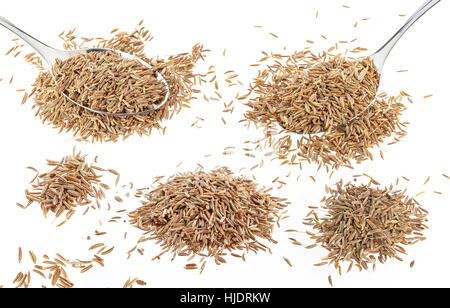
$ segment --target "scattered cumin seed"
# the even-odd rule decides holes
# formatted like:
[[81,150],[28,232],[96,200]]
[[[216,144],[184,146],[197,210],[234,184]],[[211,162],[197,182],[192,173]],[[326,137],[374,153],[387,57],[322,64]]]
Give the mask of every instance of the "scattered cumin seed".
[[277,35],[271,32],[269,34],[274,37],[277,38],[279,38]]
[[185,265],[185,269],[190,270],[194,270],[198,268],[197,264],[191,263]]
[[288,258],[284,257],[283,256],[284,261],[291,267],[293,267],[291,262]]
[[30,259],[32,260],[33,264],[36,264],[37,263],[37,259],[35,255],[32,251],[29,251]]
[[28,94],[26,93],[25,92],[21,103],[22,105],[26,103],[24,102],[26,102],[28,98]]
[[322,262],[320,263],[314,264],[314,266],[318,267],[323,266],[328,264],[328,262]]
[[90,270],[93,266],[92,264],[89,265],[83,268],[80,272],[80,273],[84,273]]

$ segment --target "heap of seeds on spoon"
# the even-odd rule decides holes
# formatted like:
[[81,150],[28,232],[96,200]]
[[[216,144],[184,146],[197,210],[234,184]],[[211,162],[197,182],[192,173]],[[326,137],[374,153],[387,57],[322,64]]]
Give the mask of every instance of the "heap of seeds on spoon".
[[127,59],[114,52],[93,51],[88,53],[79,54],[64,61],[57,60],[53,68],[56,83],[60,91],[64,91],[73,100],[92,109],[112,113],[136,113],[145,111],[156,106],[163,101],[167,91],[163,83],[157,79],[155,71],[142,64],[136,59]]
[[[368,58],[361,61],[350,61],[341,55],[330,57],[326,53],[320,58],[311,57],[311,62],[302,66],[294,65],[279,67],[277,71],[268,76],[269,71],[264,71],[254,84],[254,92],[260,95],[249,103],[252,108],[247,117],[266,123],[276,121],[288,131],[303,134],[319,133],[323,131],[330,131],[339,126],[344,125],[350,120],[364,111],[374,99],[379,83],[379,75],[376,68]],[[268,85],[265,81],[267,77],[272,84]]]
[[[166,59],[148,58],[144,51],[145,43],[152,39],[148,30],[141,26],[142,21],[138,28],[130,33],[113,30],[111,39],[95,38],[79,38],[74,34],[74,30],[58,35],[64,42],[64,50],[74,50],[89,47],[107,48],[133,55],[152,66],[151,70],[134,59],[124,59],[116,53],[96,52],[77,56],[64,61],[59,61],[54,65],[55,79],[49,71],[42,70],[33,85],[34,87],[29,96],[34,98],[33,108],[37,110],[36,114],[43,122],[63,131],[71,132],[78,140],[105,141],[116,141],[119,137],[126,138],[133,134],[148,135],[155,129],[162,129],[162,121],[170,118],[184,107],[189,105],[195,91],[194,87],[203,81],[201,75],[193,71],[197,61],[203,58],[207,51],[199,43],[193,47],[191,52],[170,56]],[[70,97],[82,104],[97,110],[113,112],[137,112],[147,110],[159,103],[165,95],[165,88],[161,81],[156,78],[156,72],[160,73],[167,82],[170,92],[167,103],[158,110],[146,114],[131,116],[107,116],[89,111],[75,104],[62,95],[63,88]],[[41,60],[33,53],[26,56],[26,60],[42,68]]]
[[278,157],[289,164],[297,164],[306,161],[314,162],[321,166],[337,168],[343,165],[350,165],[353,159],[359,162],[373,157],[370,149],[382,142],[386,137],[393,136],[393,144],[405,135],[404,124],[400,122],[399,116],[405,108],[400,102],[402,97],[389,97],[385,94],[376,95],[380,77],[370,58],[350,59],[339,54],[333,55],[327,52],[315,56],[309,49],[288,56],[273,54],[265,56],[260,62],[272,61],[265,69],[261,71],[251,84],[249,94],[240,98],[249,100],[246,104],[249,108],[244,117],[249,121],[265,127],[265,141],[277,150]]
[[270,189],[259,189],[256,183],[242,176],[234,176],[228,168],[223,167],[207,172],[201,170],[174,175],[155,189],[145,194],[140,208],[130,214],[131,224],[145,231],[144,235],[140,241],[157,240],[162,247],[161,255],[165,253],[172,253],[176,256],[192,256],[213,257],[218,264],[227,262],[223,258],[227,251],[235,255],[239,250],[255,252],[269,250],[260,240],[264,239],[275,243],[271,236],[274,226],[279,218],[279,211],[288,206],[286,200],[271,196],[268,192]]

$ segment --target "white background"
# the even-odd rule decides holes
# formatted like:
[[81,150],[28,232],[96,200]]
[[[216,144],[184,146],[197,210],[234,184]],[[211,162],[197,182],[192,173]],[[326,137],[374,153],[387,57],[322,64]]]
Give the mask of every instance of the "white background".
[[[391,54],[384,69],[382,90],[395,94],[401,89],[414,96],[414,102],[402,118],[410,123],[407,136],[402,143],[392,146],[383,146],[385,159],[381,160],[375,149],[375,160],[356,166],[355,170],[341,169],[330,180],[323,170],[317,172],[315,165],[305,165],[302,171],[294,167],[279,166],[279,162],[265,158],[265,167],[251,172],[247,170],[261,160],[244,157],[241,152],[231,156],[221,156],[224,147],[231,146],[242,147],[242,141],[259,138],[262,132],[252,129],[248,130],[238,123],[244,110],[237,102],[233,116],[222,114],[223,104],[198,100],[168,123],[165,137],[156,132],[150,137],[134,137],[124,142],[101,144],[76,143],[69,134],[58,134],[56,129],[42,125],[31,110],[31,102],[20,106],[23,93],[17,93],[15,89],[28,88],[38,73],[21,59],[2,56],[10,47],[13,34],[0,27],[0,76],[5,79],[0,84],[2,115],[0,123],[1,138],[0,265],[0,283],[9,287],[17,272],[32,268],[25,252],[32,249],[39,257],[45,254],[52,256],[58,252],[71,259],[90,257],[87,247],[101,241],[116,247],[114,253],[105,258],[105,268],[95,268],[85,274],[69,271],[70,279],[79,287],[121,287],[128,277],[138,277],[146,281],[149,287],[328,287],[327,275],[332,274],[336,287],[449,287],[449,268],[445,260],[449,256],[448,233],[450,208],[447,201],[450,182],[440,175],[450,171],[448,129],[450,107],[448,99],[448,73],[450,65],[446,54],[450,46],[448,38],[450,1],[442,1],[409,30]],[[181,258],[171,263],[169,254],[158,261],[150,261],[160,250],[151,243],[145,243],[145,256],[134,255],[126,262],[126,251],[133,247],[140,233],[125,224],[106,224],[114,212],[100,211],[81,217],[81,210],[64,226],[57,229],[51,218],[44,219],[37,204],[25,211],[15,206],[16,202],[26,202],[23,193],[34,174],[24,167],[31,165],[45,171],[45,159],[59,159],[70,152],[75,144],[92,158],[100,153],[99,165],[120,171],[123,185],[131,181],[138,187],[150,186],[154,177],[192,169],[199,163],[209,169],[217,165],[226,165],[236,172],[242,167],[248,167],[242,173],[255,175],[261,185],[271,186],[271,180],[278,176],[289,184],[274,194],[290,199],[289,216],[273,234],[280,244],[271,246],[273,254],[248,255],[245,263],[230,257],[227,264],[219,267],[210,261],[202,275],[182,269],[186,261]],[[223,86],[221,92],[229,102],[238,90],[243,94],[257,69],[248,67],[262,57],[261,50],[278,52],[300,50],[306,46],[306,40],[316,41],[314,51],[326,49],[336,41],[360,38],[353,46],[363,46],[374,52],[408,19],[398,14],[410,15],[422,4],[422,0],[234,1],[57,1],[26,1],[16,0],[1,4],[1,14],[30,33],[56,47],[61,46],[56,34],[76,26],[78,34],[85,36],[106,36],[113,27],[131,31],[143,17],[154,38],[147,49],[149,55],[162,56],[188,51],[194,43],[200,42],[212,51],[201,68],[215,65],[219,75],[230,69],[237,71],[245,87],[227,89]],[[412,182],[400,181],[402,187],[407,187],[412,195],[427,190],[417,199],[430,211],[428,240],[408,248],[404,263],[394,260],[384,265],[379,264],[375,272],[353,272],[340,277],[332,267],[313,267],[327,251],[320,248],[309,250],[290,244],[288,237],[293,236],[305,244],[309,243],[305,233],[284,233],[286,229],[306,230],[301,223],[309,205],[319,205],[324,193],[324,185],[364,172],[387,186],[399,176],[409,177]],[[111,201],[114,210],[135,208],[139,203],[131,198],[121,205]],[[86,241],[95,230],[108,231],[108,237]],[[25,264],[17,264],[17,249],[20,245],[24,250]],[[205,118],[201,129],[190,126],[197,116]],[[31,284],[38,287],[45,281],[34,275]],[[294,265],[291,269],[283,260],[283,256],[289,258]],[[429,175],[432,180],[423,188],[423,183]],[[12,86],[7,85],[11,75],[15,76]],[[409,262],[416,260],[415,268],[409,269]],[[220,120],[223,115],[227,119],[226,127]],[[128,240],[122,240],[124,232],[128,232]],[[272,37],[269,32],[277,33],[279,39]],[[433,98],[423,99],[426,94],[433,94]],[[441,191],[443,195],[433,194],[432,190]],[[310,178],[311,174],[318,180],[316,184]],[[257,29],[253,25],[263,25],[264,29]],[[396,73],[407,68],[409,73]],[[207,95],[211,95],[212,89],[206,88]],[[327,36],[328,42],[321,38],[320,34]],[[269,150],[255,153],[261,156]],[[293,175],[284,179],[290,170]],[[226,56],[221,55],[226,47]]]

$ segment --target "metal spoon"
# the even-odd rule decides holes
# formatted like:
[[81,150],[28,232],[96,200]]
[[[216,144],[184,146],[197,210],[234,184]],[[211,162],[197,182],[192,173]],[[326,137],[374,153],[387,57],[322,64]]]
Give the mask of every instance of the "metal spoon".
[[[0,24],[20,37],[39,53],[41,56],[47,63],[53,76],[52,68],[57,59],[63,61],[73,57],[78,54],[93,52],[105,52],[107,51],[119,53],[122,57],[136,60],[150,69],[152,68],[149,64],[135,56],[122,52],[104,48],[91,48],[69,51],[55,49],[43,43],[25,32],[14,25],[4,17],[0,16]],[[135,113],[112,113],[93,109],[83,105],[72,99],[62,91],[62,93],[69,101],[83,108],[92,112],[108,116],[133,116],[146,114],[157,110],[166,104],[170,95],[169,87],[166,81],[160,73],[156,71],[157,79],[163,83],[166,90],[166,94],[163,100],[156,106],[150,109]]]
[[406,22],[394,35],[391,39],[390,39],[377,51],[372,55],[370,57],[373,61],[380,74],[383,68],[385,62],[392,49],[407,30],[421,17],[429,10],[442,0],[427,0]]
[[[421,17],[441,0],[427,0],[406,22],[381,48],[369,57],[372,60],[380,75],[380,77],[385,62],[388,56],[393,48],[407,30]],[[361,113],[355,116],[347,122],[347,123],[359,117],[364,111],[361,112]],[[371,106],[376,100],[375,98],[366,108],[365,110]],[[315,133],[309,135],[316,135],[320,133]],[[344,127],[344,124],[339,125]]]

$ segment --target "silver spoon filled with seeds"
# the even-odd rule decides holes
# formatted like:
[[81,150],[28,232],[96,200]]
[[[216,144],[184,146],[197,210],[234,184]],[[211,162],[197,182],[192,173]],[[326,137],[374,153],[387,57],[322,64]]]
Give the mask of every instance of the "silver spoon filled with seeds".
[[135,56],[119,51],[103,48],[90,48],[66,51],[53,48],[43,43],[17,27],[0,15],[0,24],[20,37],[39,53],[47,63],[50,71],[63,96],[71,102],[89,111],[107,116],[132,116],[143,115],[158,110],[167,103],[170,95],[169,85],[160,72],[154,69],[150,64]]
[[[271,90],[266,91],[248,105],[253,108],[250,118],[257,118],[267,123],[274,119],[285,131],[301,134],[317,134],[345,128],[349,122],[361,116],[377,99],[382,70],[385,62],[392,49],[403,35],[419,18],[441,0],[427,0],[408,20],[380,49],[370,56],[357,59],[346,58],[341,55],[332,56],[326,52],[319,56],[311,56],[309,62],[297,68],[290,67],[279,71],[271,81],[272,85]],[[261,79],[267,77],[262,75]]]

